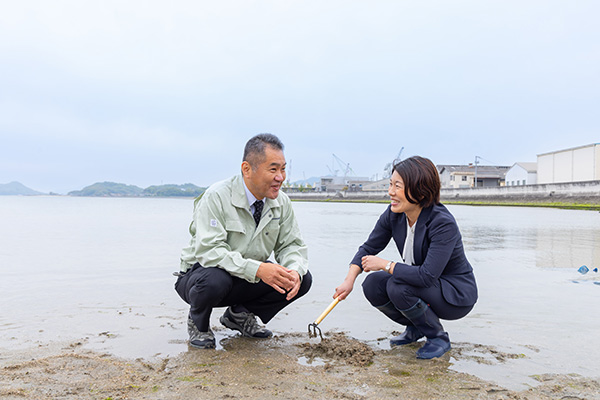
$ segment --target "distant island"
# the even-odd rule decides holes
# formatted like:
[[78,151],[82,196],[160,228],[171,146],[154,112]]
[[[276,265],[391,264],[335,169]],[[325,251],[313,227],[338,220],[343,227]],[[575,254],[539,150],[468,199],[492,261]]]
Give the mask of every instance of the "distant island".
[[127,185],[122,183],[108,182],[97,182],[78,191],[72,191],[67,194],[70,196],[100,197],[196,197],[202,194],[207,189],[190,183],[179,185],[174,184],[156,185],[150,186],[144,189],[134,185]]
[[34,190],[27,187],[19,182],[14,181],[6,184],[0,184],[0,195],[21,195],[25,196],[42,195],[43,193]]
[[[174,184],[156,185],[150,186],[144,189],[134,185],[129,185],[121,183],[109,182],[97,182],[82,189],[69,192],[67,196],[98,197],[196,197],[202,194],[207,189],[190,183],[179,185]],[[27,187],[19,182],[14,181],[6,184],[0,184],[0,196],[4,195],[25,196],[47,195],[48,193],[39,192]],[[51,192],[50,195],[57,195]]]

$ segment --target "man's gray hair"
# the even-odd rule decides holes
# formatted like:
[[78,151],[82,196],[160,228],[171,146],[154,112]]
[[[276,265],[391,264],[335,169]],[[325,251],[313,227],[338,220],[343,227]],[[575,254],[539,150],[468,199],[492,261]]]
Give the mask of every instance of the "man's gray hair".
[[266,146],[270,146],[274,149],[284,151],[284,144],[275,135],[268,133],[262,133],[253,137],[247,142],[244,150],[243,161],[247,161],[249,163],[253,170],[265,160],[265,150]]

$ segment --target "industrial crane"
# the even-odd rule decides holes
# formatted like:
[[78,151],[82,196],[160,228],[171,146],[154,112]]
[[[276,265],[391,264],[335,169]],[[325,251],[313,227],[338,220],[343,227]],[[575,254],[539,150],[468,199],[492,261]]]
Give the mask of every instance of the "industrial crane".
[[398,153],[395,159],[391,163],[387,163],[384,168],[384,178],[390,178],[393,172],[393,167],[397,162],[401,161],[401,156],[404,149],[404,147],[402,147]]

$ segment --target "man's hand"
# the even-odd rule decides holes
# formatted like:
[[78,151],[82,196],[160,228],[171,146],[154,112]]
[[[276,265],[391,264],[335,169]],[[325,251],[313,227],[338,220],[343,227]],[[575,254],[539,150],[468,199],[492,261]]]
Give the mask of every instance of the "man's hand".
[[301,284],[301,280],[300,276],[298,272],[293,270],[289,270],[293,273],[295,282],[293,287],[292,288],[288,293],[286,297],[287,300],[289,301],[294,298],[297,294],[300,288]]
[[300,279],[297,272],[286,268],[280,265],[272,263],[261,263],[255,276],[260,279],[265,283],[272,287],[277,291],[282,294],[288,293],[287,298],[288,300],[294,297],[298,292],[300,285]]

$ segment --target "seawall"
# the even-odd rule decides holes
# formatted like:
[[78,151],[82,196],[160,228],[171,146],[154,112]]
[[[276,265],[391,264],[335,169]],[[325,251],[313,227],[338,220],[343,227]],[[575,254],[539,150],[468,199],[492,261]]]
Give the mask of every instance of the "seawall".
[[[600,205],[600,180],[582,182],[510,186],[478,188],[441,189],[441,202],[454,203],[466,203],[521,204],[526,205],[562,203],[571,204],[581,204]],[[369,191],[351,192],[347,191],[329,192],[286,192],[292,200],[317,201],[387,201],[389,197],[386,190],[379,191]]]
[[470,201],[491,202],[500,203],[504,202],[509,203],[572,203],[593,204],[600,205],[600,180],[592,181],[565,183],[543,184],[516,186],[510,186],[470,189],[442,189],[442,201]]

